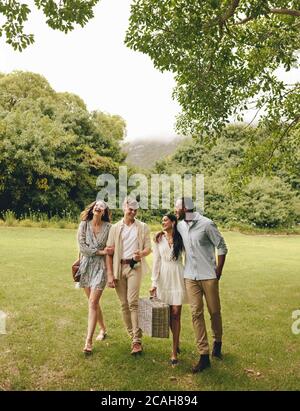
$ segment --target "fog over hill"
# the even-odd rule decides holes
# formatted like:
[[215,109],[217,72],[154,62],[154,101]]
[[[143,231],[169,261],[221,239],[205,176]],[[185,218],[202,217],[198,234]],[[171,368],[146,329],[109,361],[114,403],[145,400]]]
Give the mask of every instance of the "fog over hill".
[[179,136],[160,136],[162,137],[154,136],[156,137],[149,138],[137,139],[129,141],[125,141],[123,147],[123,151],[127,153],[127,162],[139,167],[146,168],[150,168],[154,166],[155,162],[164,158],[165,157],[174,153],[178,145],[182,142],[184,138]]

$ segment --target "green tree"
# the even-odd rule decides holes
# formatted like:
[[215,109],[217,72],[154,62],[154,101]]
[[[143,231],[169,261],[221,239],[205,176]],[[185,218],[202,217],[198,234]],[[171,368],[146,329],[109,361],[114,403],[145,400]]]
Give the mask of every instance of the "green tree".
[[[240,173],[265,171],[272,168],[276,162],[284,161],[293,162],[293,150],[290,150],[292,131],[300,128],[300,83],[291,84],[285,83],[278,78],[277,72],[279,68],[287,72],[292,68],[299,66],[300,32],[300,0],[165,0],[134,0],[131,9],[130,24],[126,38],[126,44],[131,48],[149,55],[157,69],[164,71],[170,71],[175,74],[176,84],[174,95],[182,107],[182,114],[178,119],[177,126],[180,132],[210,139],[221,131],[231,119],[243,120],[243,113],[250,108],[261,114],[260,125],[265,131],[264,139],[251,144]],[[299,145],[299,138],[295,144]]]
[[126,131],[126,124],[124,120],[121,116],[117,115],[112,115],[104,113],[97,111],[92,112],[93,119],[103,131],[107,139],[108,138],[115,139],[120,141],[125,137]]
[[[34,5],[43,12],[46,18],[46,23],[53,29],[62,31],[66,33],[73,30],[77,24],[82,27],[94,16],[93,9],[100,0],[62,0],[58,1],[52,0],[34,0]],[[0,2],[0,14],[2,17],[1,21],[3,21],[0,27],[0,37],[4,35],[7,43],[11,45],[16,50],[21,51],[34,42],[34,35],[24,33],[24,24],[27,20],[31,11],[29,5],[16,0],[6,0]]]
[[238,192],[232,190],[231,180],[232,176],[244,161],[249,144],[253,141],[259,141],[264,138],[263,130],[252,127],[246,129],[242,126],[229,126],[224,134],[217,138],[214,145],[209,147],[194,139],[188,139],[183,142],[172,156],[155,164],[158,173],[204,174],[205,180],[205,215],[225,225],[245,224],[258,227],[268,227],[291,226],[299,223],[300,215],[299,173],[295,173],[283,165],[273,170],[274,176],[251,176]]
[[233,197],[228,205],[229,213],[233,216],[232,221],[236,221],[262,228],[266,227],[271,228],[292,226],[299,223],[300,215],[300,201],[288,184],[284,183],[280,178],[276,177],[265,178],[259,177],[252,177],[251,181],[244,187],[242,195],[236,202]]
[[106,125],[104,129],[93,113],[89,113],[84,103],[78,96],[68,93],[56,93],[42,76],[31,73],[16,72],[0,78],[0,210],[13,209],[18,215],[31,209],[60,215],[66,210],[76,213],[88,202],[95,198],[97,192],[95,183],[98,176],[103,173],[111,173],[117,176],[119,165],[125,158],[119,143],[124,132],[125,122],[118,117],[117,126],[110,115],[101,115]]

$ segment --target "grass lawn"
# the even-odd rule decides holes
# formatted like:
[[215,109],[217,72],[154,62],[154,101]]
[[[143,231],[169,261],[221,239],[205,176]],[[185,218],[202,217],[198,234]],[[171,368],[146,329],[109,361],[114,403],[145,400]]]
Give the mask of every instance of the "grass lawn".
[[[180,365],[173,370],[168,363],[172,339],[152,339],[144,336],[144,356],[133,359],[129,354],[130,343],[123,326],[119,304],[114,290],[106,289],[103,296],[102,305],[109,333],[107,340],[95,343],[94,354],[86,359],[82,353],[87,323],[87,301],[82,290],[75,289],[71,278],[70,267],[77,254],[76,230],[0,227],[0,309],[8,314],[6,335],[0,335],[0,390],[300,390],[300,335],[292,335],[292,311],[300,308],[300,236],[253,236],[230,232],[223,233],[230,249],[221,284],[221,297],[224,327],[224,358],[222,362],[213,360],[211,369],[196,375],[191,375],[191,366],[199,358],[196,350],[189,306],[183,307]],[[150,276],[144,280],[141,296],[146,296],[150,285]]]

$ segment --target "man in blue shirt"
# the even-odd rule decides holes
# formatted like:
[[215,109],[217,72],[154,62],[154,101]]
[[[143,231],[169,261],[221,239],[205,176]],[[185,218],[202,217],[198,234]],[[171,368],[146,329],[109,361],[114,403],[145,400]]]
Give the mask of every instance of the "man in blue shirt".
[[[200,354],[200,359],[196,366],[192,369],[193,373],[201,372],[210,366],[209,353],[209,347],[204,317],[203,295],[204,294],[210,315],[214,341],[212,355],[217,358],[222,359],[221,349],[222,345],[222,325],[221,310],[219,294],[219,280],[221,276],[227,252],[227,247],[223,238],[213,221],[194,211],[194,205],[192,199],[188,197],[177,199],[175,206],[175,211],[179,221],[177,226],[178,230],[182,237],[185,250],[185,263],[184,276],[187,293],[192,313],[192,318],[196,339],[197,347]],[[217,250],[218,258],[216,263],[216,251]]]

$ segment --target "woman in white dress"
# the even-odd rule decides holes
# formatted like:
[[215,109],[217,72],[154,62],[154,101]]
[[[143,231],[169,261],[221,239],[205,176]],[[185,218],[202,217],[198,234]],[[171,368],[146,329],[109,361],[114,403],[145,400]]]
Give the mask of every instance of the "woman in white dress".
[[162,225],[163,231],[156,234],[154,238],[153,257],[152,286],[150,293],[166,303],[170,305],[170,326],[173,336],[173,346],[171,358],[171,364],[175,366],[178,362],[177,356],[180,352],[179,345],[179,340],[181,324],[180,322],[181,314],[182,304],[186,302],[186,294],[184,282],[182,259],[183,244],[182,239],[177,229],[177,217],[170,213],[164,216],[162,220]]

